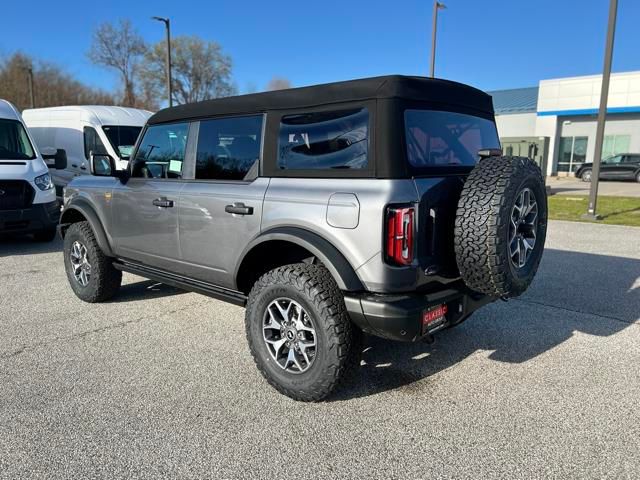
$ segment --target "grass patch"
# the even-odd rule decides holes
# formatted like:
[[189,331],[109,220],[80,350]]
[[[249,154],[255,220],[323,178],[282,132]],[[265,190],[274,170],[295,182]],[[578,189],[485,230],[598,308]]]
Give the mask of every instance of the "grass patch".
[[[628,197],[602,196],[598,196],[597,207],[597,214],[604,218],[596,223],[635,226],[640,226],[640,198]],[[555,195],[548,197],[549,211],[549,219],[585,222],[591,222],[581,217],[587,212],[588,202],[588,196],[568,195]]]

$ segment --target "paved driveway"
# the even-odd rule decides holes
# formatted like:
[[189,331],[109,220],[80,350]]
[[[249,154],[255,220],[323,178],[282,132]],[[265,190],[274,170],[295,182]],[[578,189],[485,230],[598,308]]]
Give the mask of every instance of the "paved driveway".
[[[546,183],[551,189],[551,194],[570,195],[589,195],[590,183],[583,182],[574,178],[565,178],[547,177]],[[629,181],[599,181],[598,194],[605,196],[617,196],[640,197],[640,183]]]
[[551,221],[548,245],[536,284],[520,299],[488,305],[459,327],[440,334],[435,344],[409,345],[370,339],[357,380],[330,401],[318,404],[297,403],[276,393],[262,380],[251,361],[243,334],[243,309],[129,276],[118,299],[103,305],[90,305],[77,301],[66,284],[58,244],[0,242],[0,478],[157,478],[162,476],[204,478],[501,478],[638,478],[640,460],[640,229]]

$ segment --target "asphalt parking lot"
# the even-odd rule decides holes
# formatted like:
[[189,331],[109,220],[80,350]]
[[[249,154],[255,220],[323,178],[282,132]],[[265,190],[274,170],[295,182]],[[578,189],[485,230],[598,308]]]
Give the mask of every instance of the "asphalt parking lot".
[[[578,179],[571,177],[547,177],[546,183],[550,188],[552,194],[567,195],[589,195],[590,191],[590,183],[584,182]],[[600,180],[598,190],[599,195],[608,196],[640,197],[640,183],[629,181],[606,181]]]
[[37,244],[24,239],[0,241],[0,478],[122,478],[126,477],[271,478],[637,478],[640,465],[640,229],[551,221],[547,248],[539,274],[530,290],[520,299],[488,305],[459,327],[440,334],[435,344],[402,344],[369,339],[357,379],[329,401],[318,404],[297,403],[273,391],[254,368],[244,337],[242,309],[191,293],[186,293],[129,275],[121,293],[111,304],[89,305],[76,300],[67,284],[61,260],[61,243]]

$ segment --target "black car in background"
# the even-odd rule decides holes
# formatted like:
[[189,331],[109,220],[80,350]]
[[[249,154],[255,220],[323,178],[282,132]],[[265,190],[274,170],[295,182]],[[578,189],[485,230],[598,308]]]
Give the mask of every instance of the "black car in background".
[[[640,154],[633,154],[628,153],[611,156],[601,161],[600,174],[599,176],[601,180],[632,180],[640,182]],[[575,176],[585,182],[590,182],[592,174],[592,163],[584,163],[575,171]]]

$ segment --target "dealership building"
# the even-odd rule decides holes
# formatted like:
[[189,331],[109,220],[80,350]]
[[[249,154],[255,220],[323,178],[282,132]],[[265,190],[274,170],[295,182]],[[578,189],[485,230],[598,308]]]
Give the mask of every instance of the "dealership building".
[[[535,87],[487,92],[493,96],[498,131],[505,154],[528,156],[535,159],[547,175],[569,175],[585,162],[591,162],[594,157],[597,116],[599,105],[602,75],[543,80]],[[640,153],[640,71],[611,74],[603,152],[602,158],[621,153]]]

